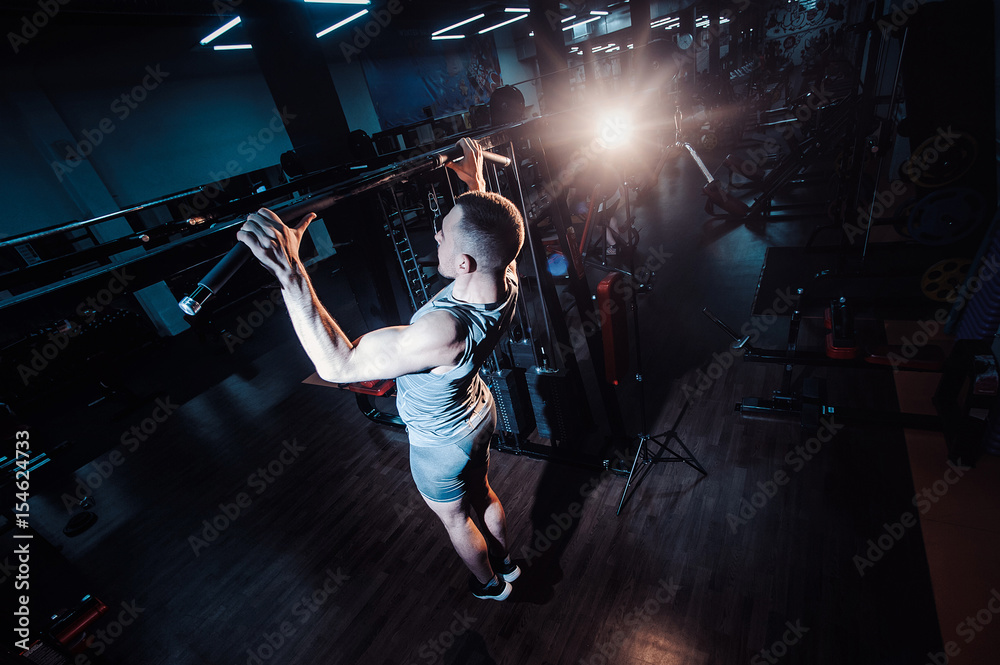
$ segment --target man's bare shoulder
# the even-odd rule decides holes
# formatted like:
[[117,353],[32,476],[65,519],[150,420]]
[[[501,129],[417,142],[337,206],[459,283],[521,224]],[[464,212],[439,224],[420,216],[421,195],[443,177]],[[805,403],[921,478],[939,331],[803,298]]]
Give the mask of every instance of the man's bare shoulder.
[[451,344],[458,340],[463,340],[466,332],[464,324],[453,314],[445,310],[435,310],[424,315],[408,327],[411,333],[419,336],[425,340],[446,344]]

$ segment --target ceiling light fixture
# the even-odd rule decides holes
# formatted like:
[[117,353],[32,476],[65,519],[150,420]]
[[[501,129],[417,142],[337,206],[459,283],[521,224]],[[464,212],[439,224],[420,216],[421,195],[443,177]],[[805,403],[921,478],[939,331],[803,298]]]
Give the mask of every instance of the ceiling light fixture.
[[603,17],[598,16],[592,17],[585,20],[562,28],[563,31],[565,31],[579,27],[591,22],[598,20]]
[[316,34],[316,37],[319,38],[361,17],[368,13],[370,10],[364,9],[333,25]]
[[478,31],[478,34],[483,34],[515,22],[522,19],[527,18],[529,14],[520,14],[515,17],[502,22],[484,29]]
[[486,15],[484,13],[480,13],[468,19],[439,30],[432,33],[432,37],[442,34],[456,28],[467,24],[482,18]]
[[655,28],[661,25],[673,22],[679,23],[680,19],[679,17],[668,17],[670,16],[657,19],[651,22],[651,27]]
[[241,22],[241,18],[238,15],[237,17],[228,22],[221,27],[204,38],[200,42],[201,45],[206,45],[218,37],[237,25]]
[[212,48],[217,51],[240,50],[245,50],[252,49],[252,44],[236,44],[232,45],[217,45]]

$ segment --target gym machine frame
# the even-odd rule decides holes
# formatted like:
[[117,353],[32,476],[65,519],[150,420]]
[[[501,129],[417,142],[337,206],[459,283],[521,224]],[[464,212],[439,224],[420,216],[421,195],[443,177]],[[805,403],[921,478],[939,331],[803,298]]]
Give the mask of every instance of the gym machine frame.
[[812,429],[818,428],[822,416],[834,416],[843,421],[874,425],[906,427],[938,431],[944,428],[940,417],[921,414],[890,412],[868,409],[830,405],[825,402],[821,380],[811,377],[805,379],[800,393],[792,390],[792,373],[795,365],[812,365],[877,368],[881,365],[830,359],[824,355],[797,350],[797,343],[802,314],[801,305],[803,290],[797,289],[798,297],[794,306],[789,327],[787,350],[783,353],[779,351],[755,349],[749,342],[750,335],[742,336],[717,317],[706,307],[702,312],[733,339],[732,350],[743,350],[743,361],[784,364],[781,388],[772,391],[772,399],[745,397],[734,409],[745,415],[782,416],[799,416],[802,427]]

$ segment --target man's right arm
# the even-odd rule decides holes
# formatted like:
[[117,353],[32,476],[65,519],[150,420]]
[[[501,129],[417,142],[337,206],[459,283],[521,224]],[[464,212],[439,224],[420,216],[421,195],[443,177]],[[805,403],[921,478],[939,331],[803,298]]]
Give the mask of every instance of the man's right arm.
[[368,333],[355,346],[319,300],[298,254],[301,239],[315,215],[310,212],[296,228],[290,228],[270,210],[262,209],[249,217],[236,237],[248,246],[255,256],[278,280],[289,315],[298,338],[321,378],[334,383],[343,383],[390,378],[455,364],[465,350],[465,336],[455,318],[446,312],[432,312],[410,325],[385,328]]

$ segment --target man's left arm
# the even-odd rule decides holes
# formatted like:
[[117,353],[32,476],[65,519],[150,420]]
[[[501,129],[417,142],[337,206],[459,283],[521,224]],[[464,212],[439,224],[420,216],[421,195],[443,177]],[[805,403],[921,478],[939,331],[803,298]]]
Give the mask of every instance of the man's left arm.
[[483,151],[476,141],[466,137],[457,142],[463,149],[464,159],[457,163],[449,162],[446,166],[457,173],[459,177],[468,187],[470,191],[486,191],[486,186],[483,174]]

